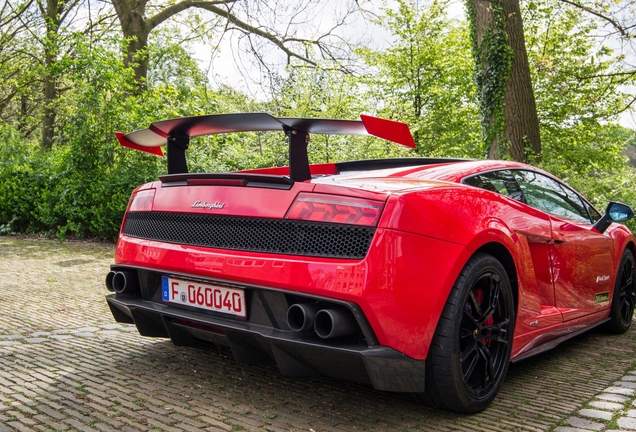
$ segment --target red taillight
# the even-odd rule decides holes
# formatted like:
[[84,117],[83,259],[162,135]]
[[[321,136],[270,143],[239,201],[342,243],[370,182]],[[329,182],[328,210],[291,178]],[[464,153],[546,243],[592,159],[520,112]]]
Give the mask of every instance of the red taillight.
[[128,207],[127,211],[135,212],[136,211],[152,211],[153,206],[153,202],[155,194],[155,189],[151,189],[149,190],[145,190],[138,192],[132,196],[130,201]]
[[378,201],[331,195],[304,193],[300,193],[289,209],[286,216],[287,219],[293,219],[315,221],[350,224],[370,226],[375,226],[379,219],[384,203]]

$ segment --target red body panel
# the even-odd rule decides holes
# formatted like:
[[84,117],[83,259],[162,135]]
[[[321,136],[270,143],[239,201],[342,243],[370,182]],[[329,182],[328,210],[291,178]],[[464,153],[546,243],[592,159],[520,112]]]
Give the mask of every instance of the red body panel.
[[[327,174],[305,182],[296,182],[290,190],[224,186],[167,186],[159,182],[143,187],[156,189],[153,211],[210,214],[211,209],[191,207],[196,202],[219,203],[220,208],[212,209],[214,214],[282,219],[299,192],[310,192],[387,201],[368,254],[361,260],[323,258],[226,250],[157,242],[120,235],[115,260],[119,264],[184,274],[247,286],[254,286],[343,300],[357,304],[362,310],[382,346],[390,347],[415,359],[425,359],[434,332],[450,291],[464,265],[476,251],[496,247],[510,257],[516,276],[517,317],[512,357],[518,356],[540,344],[597,322],[608,316],[616,273],[623,250],[635,240],[623,226],[614,225],[601,235],[588,225],[554,217],[500,194],[458,183],[466,176],[500,168],[534,168],[512,162],[468,161],[466,162],[337,174],[335,164],[312,165],[312,174]],[[261,174],[286,174],[286,167],[248,171]],[[596,294],[608,291],[610,300],[594,304]]]
[[314,186],[308,183],[296,183],[292,191],[285,191],[285,193],[274,189],[259,189],[257,194],[252,188],[215,186],[162,187],[158,184],[159,190],[154,202],[153,211],[168,212],[177,209],[191,213],[198,213],[209,214],[211,210],[204,207],[192,207],[198,201],[202,203],[218,203],[223,208],[214,208],[214,214],[222,215],[249,216],[265,218],[283,218],[297,193],[311,191]]

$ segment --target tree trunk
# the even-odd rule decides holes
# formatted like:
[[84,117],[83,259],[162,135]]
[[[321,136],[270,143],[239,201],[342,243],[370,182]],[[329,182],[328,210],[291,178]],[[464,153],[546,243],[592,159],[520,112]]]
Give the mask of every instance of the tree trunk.
[[48,52],[46,58],[46,65],[47,71],[44,80],[44,97],[42,123],[41,148],[45,150],[50,150],[53,145],[53,141],[55,130],[55,120],[56,114],[54,105],[57,97],[56,84],[56,79],[50,71],[53,62],[50,60]]
[[506,83],[506,90],[504,96],[505,138],[510,146],[509,152],[513,160],[526,162],[529,156],[533,163],[541,159],[541,144],[539,123],[537,113],[524,37],[519,0],[503,0],[502,4],[506,21],[506,28],[508,36],[508,42],[513,51],[513,55],[510,75]]
[[18,129],[23,135],[27,136],[28,132],[27,125],[27,121],[29,113],[28,106],[28,99],[27,95],[23,94],[20,97],[20,108],[18,120]]
[[503,100],[506,82],[508,78],[510,67],[510,50],[507,44],[507,35],[505,29],[505,20],[500,0],[466,0],[466,4],[471,27],[471,34],[473,41],[473,52],[475,60],[475,72],[482,114],[482,133],[485,145],[488,150],[488,157],[492,159],[501,158],[502,149],[504,140],[505,122],[503,107]]
[[45,65],[44,86],[44,94],[42,124],[42,132],[40,145],[42,149],[48,150],[52,149],[55,130],[55,104],[57,99],[56,78],[54,70],[55,63],[57,59],[58,45],[58,34],[61,22],[61,13],[65,3],[55,0],[47,0],[46,9],[41,10],[45,19],[47,32],[44,44]]
[[490,160],[509,157],[516,161],[527,162],[530,154],[534,162],[540,159],[541,149],[539,126],[523,32],[519,0],[466,0],[473,41],[473,48],[476,65],[476,75],[481,105],[483,134]]
[[142,90],[145,86],[145,81],[147,76],[148,66],[148,56],[147,52],[148,38],[150,32],[153,28],[149,28],[145,15],[145,7],[148,0],[113,0],[113,4],[116,10],[124,37],[128,40],[124,60],[124,65],[133,67],[135,79]]

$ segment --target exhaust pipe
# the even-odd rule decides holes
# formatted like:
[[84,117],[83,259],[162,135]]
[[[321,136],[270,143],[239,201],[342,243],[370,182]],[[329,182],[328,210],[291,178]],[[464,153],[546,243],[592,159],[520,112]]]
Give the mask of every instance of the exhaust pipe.
[[136,272],[126,271],[118,271],[113,275],[112,280],[112,284],[113,290],[117,293],[130,293],[138,288],[138,280]]
[[289,307],[287,313],[287,321],[291,330],[298,332],[312,330],[314,327],[314,318],[319,310],[318,304],[306,303],[304,304],[294,304]]
[[108,290],[112,292],[115,292],[115,290],[113,286],[113,280],[116,273],[115,271],[111,271],[107,274],[106,278],[105,283]]
[[314,329],[318,336],[324,339],[328,339],[352,335],[358,331],[357,324],[354,318],[348,310],[334,309],[323,309],[316,313],[314,321]]

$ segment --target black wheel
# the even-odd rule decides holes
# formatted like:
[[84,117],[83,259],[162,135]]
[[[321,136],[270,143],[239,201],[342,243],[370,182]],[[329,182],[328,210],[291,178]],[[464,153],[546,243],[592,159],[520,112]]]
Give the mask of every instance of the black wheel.
[[478,252],[468,262],[460,274],[448,298],[433,339],[426,362],[426,395],[412,395],[423,403],[432,402],[442,409],[462,413],[476,413],[487,407],[497,394],[508,369],[515,321],[514,301],[511,286],[506,271],[500,262],[490,255]]
[[634,282],[634,257],[632,252],[628,248],[624,252],[617,272],[613,298],[611,306],[610,319],[606,326],[608,330],[614,333],[619,334],[626,332],[629,328],[632,322],[636,300],[636,286]]

